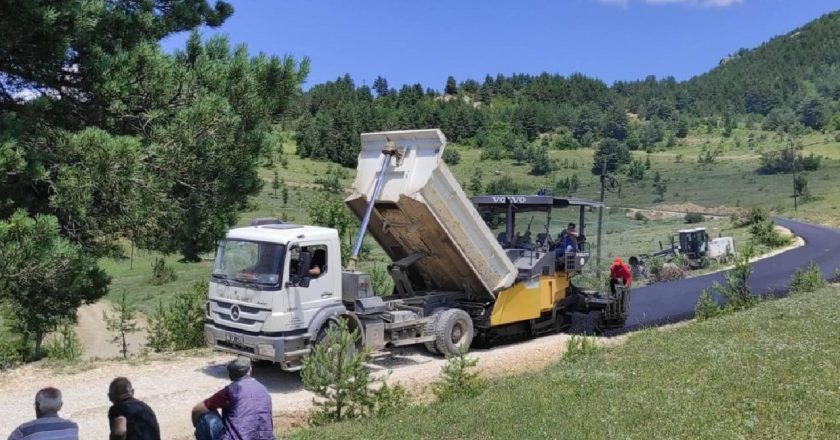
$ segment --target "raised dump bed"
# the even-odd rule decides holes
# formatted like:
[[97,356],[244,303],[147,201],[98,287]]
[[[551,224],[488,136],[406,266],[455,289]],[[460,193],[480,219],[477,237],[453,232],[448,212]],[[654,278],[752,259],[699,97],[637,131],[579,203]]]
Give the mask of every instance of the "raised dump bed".
[[420,252],[426,255],[408,267],[407,274],[414,288],[419,291],[463,291],[476,298],[494,298],[497,291],[512,286],[518,272],[441,158],[446,145],[445,137],[439,129],[371,133],[361,134],[362,147],[354,185],[354,194],[345,201],[357,217],[362,218],[380,172],[384,150],[393,141],[397,151],[385,171],[383,186],[371,216],[368,231],[393,261],[397,261]]

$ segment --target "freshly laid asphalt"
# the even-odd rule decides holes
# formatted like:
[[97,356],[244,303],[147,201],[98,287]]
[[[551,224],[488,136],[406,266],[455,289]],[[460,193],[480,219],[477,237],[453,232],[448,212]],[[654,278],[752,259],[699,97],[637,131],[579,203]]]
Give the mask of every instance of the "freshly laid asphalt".
[[[786,219],[776,219],[776,223],[789,229],[804,240],[805,245],[753,263],[753,270],[749,283],[754,293],[760,295],[774,294],[779,295],[786,293],[791,277],[798,268],[806,268],[813,262],[819,266],[826,279],[834,278],[837,270],[840,266],[840,230]],[[712,274],[666,283],[660,283],[631,290],[628,318],[624,327],[608,333],[620,333],[690,319],[694,314],[694,308],[703,290],[712,286],[715,282],[723,283],[727,272],[720,272]]]

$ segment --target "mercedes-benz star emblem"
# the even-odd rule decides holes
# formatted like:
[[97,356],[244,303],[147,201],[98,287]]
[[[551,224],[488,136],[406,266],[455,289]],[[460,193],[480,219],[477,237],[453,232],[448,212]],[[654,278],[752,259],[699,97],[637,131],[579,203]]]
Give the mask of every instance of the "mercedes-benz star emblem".
[[237,322],[240,318],[240,309],[237,305],[233,305],[230,310],[230,315],[232,320]]

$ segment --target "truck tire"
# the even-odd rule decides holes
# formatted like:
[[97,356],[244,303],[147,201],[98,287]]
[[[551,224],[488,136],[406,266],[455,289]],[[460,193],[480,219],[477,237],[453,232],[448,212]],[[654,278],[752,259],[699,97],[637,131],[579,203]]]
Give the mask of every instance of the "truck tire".
[[[318,332],[315,339],[312,343],[312,348],[323,343],[326,339],[328,329],[333,328],[338,326],[338,323],[333,319],[329,319],[321,328]],[[346,353],[347,357],[351,358],[355,356],[361,349],[361,345],[360,340],[357,339],[355,344],[347,347]]]
[[440,353],[446,356],[451,356],[458,355],[462,349],[468,350],[472,342],[474,335],[473,323],[471,317],[464,311],[460,309],[448,309],[439,316],[435,328],[435,346]]
[[[436,326],[442,312],[436,311],[429,316],[424,326],[424,335],[436,335]],[[435,355],[439,355],[440,353],[437,349],[435,339],[424,343],[426,350]]]

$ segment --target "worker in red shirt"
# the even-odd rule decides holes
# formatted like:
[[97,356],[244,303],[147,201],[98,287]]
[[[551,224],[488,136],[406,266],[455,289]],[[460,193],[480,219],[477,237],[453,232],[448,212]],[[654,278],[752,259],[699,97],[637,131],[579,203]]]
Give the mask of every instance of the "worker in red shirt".
[[632,282],[632,273],[630,267],[623,262],[621,258],[616,258],[610,268],[610,290],[612,294],[616,293],[615,285],[620,281],[627,291],[630,289]]

